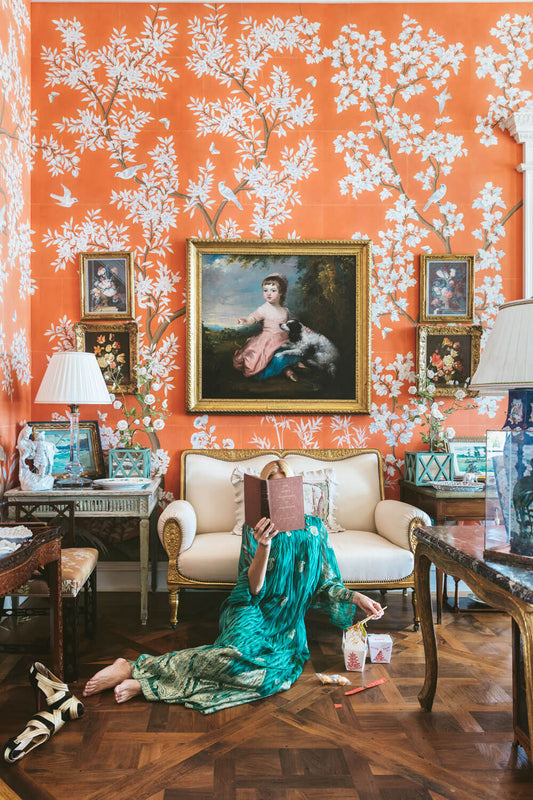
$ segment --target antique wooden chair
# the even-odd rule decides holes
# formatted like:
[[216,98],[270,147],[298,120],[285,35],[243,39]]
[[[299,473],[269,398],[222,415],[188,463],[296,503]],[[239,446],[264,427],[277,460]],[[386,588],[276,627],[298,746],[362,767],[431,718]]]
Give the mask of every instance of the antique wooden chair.
[[[77,680],[78,670],[78,617],[83,609],[85,633],[91,638],[95,635],[97,614],[96,594],[97,590],[96,579],[98,552],[95,548],[76,546],[75,509],[75,501],[21,501],[11,500],[3,504],[3,516],[5,520],[10,519],[21,523],[30,522],[45,521],[49,524],[60,524],[63,530],[61,567],[62,578],[64,676],[66,682]],[[31,607],[29,599],[35,597],[48,597],[48,586],[42,575],[38,573],[20,588],[12,598],[12,608],[10,613],[14,616],[30,616],[42,613],[47,613],[47,609]],[[28,599],[22,607],[18,607],[17,597],[23,596]]]

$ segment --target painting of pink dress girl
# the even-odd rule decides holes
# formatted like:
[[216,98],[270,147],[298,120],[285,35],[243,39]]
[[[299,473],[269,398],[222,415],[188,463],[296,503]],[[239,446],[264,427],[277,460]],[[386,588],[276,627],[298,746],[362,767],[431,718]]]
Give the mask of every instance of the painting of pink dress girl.
[[283,346],[289,344],[288,334],[279,326],[290,319],[289,309],[284,305],[288,287],[288,278],[281,273],[272,273],[262,280],[262,289],[265,302],[247,317],[237,319],[238,326],[248,326],[258,322],[263,325],[260,333],[249,338],[243,347],[238,349],[233,356],[233,366],[247,377],[254,376],[260,380],[284,373],[289,380],[298,381],[292,366],[299,361],[297,356],[284,356]]
[[[318,412],[329,408],[327,401],[334,399],[338,404],[334,409],[350,411],[359,409],[353,398],[359,393],[366,400],[366,385],[357,383],[359,375],[364,376],[367,364],[369,316],[369,263],[366,244],[346,242],[343,249],[336,242],[337,254],[329,244],[286,241],[258,243],[253,247],[251,242],[189,240],[189,283],[198,288],[197,294],[190,294],[188,312],[189,350],[194,360],[188,364],[188,410],[202,409],[203,400],[215,411],[249,410],[259,412],[267,407],[256,401],[266,401],[269,410],[284,411],[312,408]],[[311,352],[318,342],[325,346],[318,360]],[[336,367],[328,369],[333,358]]]

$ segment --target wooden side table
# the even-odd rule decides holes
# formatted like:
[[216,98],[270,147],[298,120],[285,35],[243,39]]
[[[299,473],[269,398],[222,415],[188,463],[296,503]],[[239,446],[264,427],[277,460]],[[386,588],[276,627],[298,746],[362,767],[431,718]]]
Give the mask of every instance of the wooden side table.
[[[400,481],[400,496],[402,500],[424,510],[432,519],[435,525],[441,525],[451,521],[476,521],[485,519],[485,491],[465,492],[444,491],[431,486],[418,485],[405,481]],[[436,602],[437,624],[441,623],[445,576],[436,566]],[[456,580],[455,602],[454,611],[460,611],[458,603],[457,581]]]
[[[29,524],[25,526],[33,531],[32,537],[21,542],[21,546],[11,554],[0,557],[0,597],[10,594],[26,582],[39,567],[44,567],[50,591],[50,625],[51,647],[53,653],[54,669],[57,676],[63,679],[63,641],[61,585],[61,530],[59,526],[37,525]],[[6,524],[0,522],[0,527]]]
[[[75,500],[75,518],[133,518],[139,520],[140,550],[140,618],[143,625],[148,621],[148,575],[150,544],[150,537],[155,543],[158,506],[161,478],[156,476],[146,489],[113,490],[85,488],[55,488],[47,492],[34,492],[24,491],[18,488],[5,491],[5,499],[29,502],[33,500],[43,505],[39,513],[44,519],[47,515],[46,500],[57,502],[69,500]],[[53,517],[54,513],[51,509],[49,514]],[[155,562],[151,568],[156,569]]]

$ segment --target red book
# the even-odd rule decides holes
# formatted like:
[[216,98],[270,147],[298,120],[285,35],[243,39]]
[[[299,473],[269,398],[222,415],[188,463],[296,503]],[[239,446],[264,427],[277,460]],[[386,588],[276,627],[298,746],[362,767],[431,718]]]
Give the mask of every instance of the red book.
[[303,492],[303,476],[295,476],[284,478],[265,480],[244,473],[244,496],[245,522],[253,528],[262,517],[270,518],[278,531],[285,531],[305,528]]

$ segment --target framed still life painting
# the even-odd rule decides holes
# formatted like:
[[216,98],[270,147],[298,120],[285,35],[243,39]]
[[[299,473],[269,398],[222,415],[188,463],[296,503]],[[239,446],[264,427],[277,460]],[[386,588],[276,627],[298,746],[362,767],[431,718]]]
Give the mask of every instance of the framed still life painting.
[[418,345],[417,350],[417,368],[419,388],[424,391],[430,383],[435,387],[435,396],[453,396],[459,388],[464,389],[467,394],[474,395],[467,387],[479,363],[480,349],[482,330],[481,326],[440,326],[418,325],[417,330]]
[[114,319],[134,320],[134,256],[133,252],[89,252],[80,254],[81,306],[81,320]]
[[135,370],[138,362],[138,331],[137,324],[133,322],[106,322],[102,320],[99,324],[75,323],[76,350],[80,351],[94,353],[96,357],[106,383],[111,391],[120,391],[127,394],[131,394],[137,392],[137,378]]
[[472,323],[474,318],[474,277],[475,255],[420,255],[420,322],[457,322]]
[[187,244],[187,408],[187,412],[324,413],[367,413],[370,409],[370,279],[371,245],[369,241],[241,240],[188,239]]

